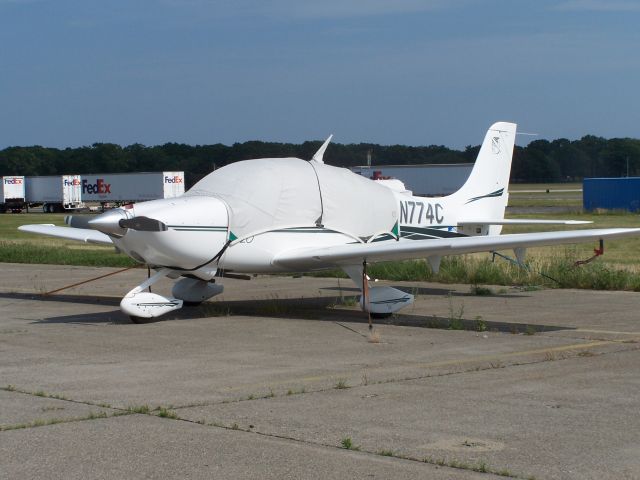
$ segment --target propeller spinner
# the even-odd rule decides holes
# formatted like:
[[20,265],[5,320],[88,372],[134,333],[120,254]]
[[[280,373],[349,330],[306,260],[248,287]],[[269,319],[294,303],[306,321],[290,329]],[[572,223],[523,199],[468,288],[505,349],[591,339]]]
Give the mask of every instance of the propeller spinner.
[[119,209],[113,209],[89,220],[82,216],[70,217],[66,218],[66,223],[75,228],[89,228],[97,230],[108,235],[112,235],[118,237],[122,237],[128,229],[146,232],[160,232],[168,229],[165,223],[159,220],[144,216],[138,216],[130,218],[125,210]]

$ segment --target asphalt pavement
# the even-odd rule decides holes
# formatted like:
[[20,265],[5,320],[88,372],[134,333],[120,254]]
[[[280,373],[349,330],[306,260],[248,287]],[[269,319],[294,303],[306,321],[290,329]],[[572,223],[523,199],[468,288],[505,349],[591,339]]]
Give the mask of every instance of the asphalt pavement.
[[[185,308],[151,323],[135,325],[117,308],[122,296],[147,276],[146,270],[133,269],[54,293],[49,293],[117,270],[103,268],[1,264],[0,279],[0,478],[252,478],[609,479],[640,479],[640,293],[567,290],[525,290],[489,286],[488,295],[476,295],[469,286],[425,283],[383,282],[416,294],[416,304],[398,315],[375,323],[373,335],[354,301],[357,292],[347,279],[256,277],[248,281],[224,279],[225,293],[198,307]],[[167,294],[172,283],[165,279],[154,288]]]

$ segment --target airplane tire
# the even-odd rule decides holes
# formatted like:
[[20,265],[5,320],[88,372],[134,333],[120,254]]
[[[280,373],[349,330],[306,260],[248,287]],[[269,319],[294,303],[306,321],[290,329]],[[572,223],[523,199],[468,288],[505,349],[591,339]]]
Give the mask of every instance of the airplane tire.
[[371,313],[371,318],[378,319],[382,319],[390,317],[393,314],[391,313]]
[[130,319],[132,323],[137,324],[142,324],[149,323],[153,319],[135,316],[129,316]]

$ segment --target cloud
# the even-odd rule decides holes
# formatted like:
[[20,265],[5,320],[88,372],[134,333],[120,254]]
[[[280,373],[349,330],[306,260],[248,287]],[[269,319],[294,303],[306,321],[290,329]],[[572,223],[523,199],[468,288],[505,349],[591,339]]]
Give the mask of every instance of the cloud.
[[554,7],[555,10],[570,11],[588,11],[611,12],[640,12],[640,2],[635,1],[615,0],[610,1],[602,0],[567,0],[569,1],[564,1]]

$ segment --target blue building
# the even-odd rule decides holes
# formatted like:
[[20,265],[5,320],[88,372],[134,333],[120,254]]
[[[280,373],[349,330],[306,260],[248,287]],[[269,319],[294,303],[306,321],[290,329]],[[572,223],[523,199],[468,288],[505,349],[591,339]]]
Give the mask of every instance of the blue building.
[[590,211],[597,209],[611,209],[624,210],[636,212],[640,210],[640,177],[623,177],[621,178],[585,178],[583,181],[583,209]]

